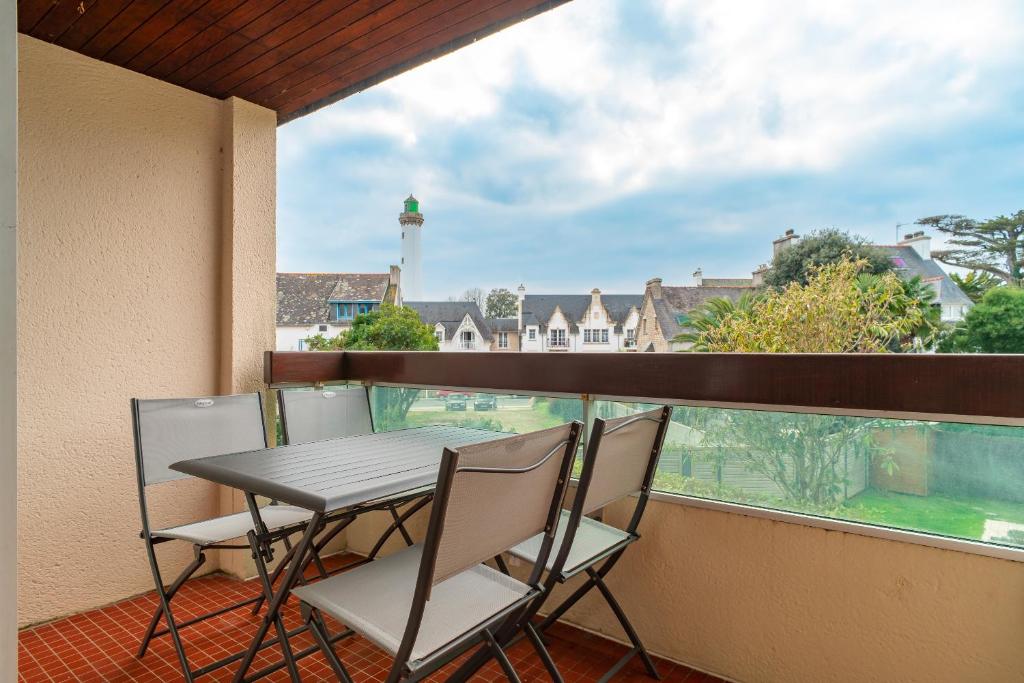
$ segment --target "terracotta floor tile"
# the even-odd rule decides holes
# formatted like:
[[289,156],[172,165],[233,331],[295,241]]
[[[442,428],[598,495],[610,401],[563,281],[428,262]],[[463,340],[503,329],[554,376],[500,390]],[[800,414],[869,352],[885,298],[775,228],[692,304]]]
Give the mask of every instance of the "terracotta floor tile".
[[[167,636],[155,638],[144,658],[138,659],[134,655],[158,602],[153,592],[19,632],[19,683],[52,683],[63,681],[78,683],[159,683],[181,679],[177,656]],[[559,623],[547,631],[552,655],[568,683],[589,683],[600,677],[627,650],[622,645]],[[259,621],[247,606],[181,630],[193,668],[209,663],[247,647]],[[222,575],[210,575],[187,582],[171,604],[177,620],[184,621],[206,610],[223,607],[256,594],[256,581],[241,582]],[[338,643],[338,653],[356,683],[378,683],[385,679],[391,662],[387,654],[359,636]],[[509,656],[524,683],[548,683],[550,679],[528,642],[523,641],[510,648]],[[710,683],[720,680],[659,659],[656,664],[667,683]],[[310,683],[336,680],[327,663],[318,652],[299,661],[300,676]],[[633,660],[615,679],[621,683],[651,681],[638,660]],[[505,682],[505,677],[493,661],[476,674],[475,683]],[[284,614],[287,629],[302,625],[295,599],[289,601]],[[236,665],[230,665],[198,680],[203,682],[230,681]],[[275,647],[261,651],[255,666],[270,665],[280,660],[280,650]],[[354,560],[352,555],[327,558],[330,567],[340,567]],[[291,640],[295,651],[313,643],[307,633]],[[458,667],[458,660],[430,678],[440,682]],[[282,670],[262,680],[273,682],[290,680],[287,672]]]

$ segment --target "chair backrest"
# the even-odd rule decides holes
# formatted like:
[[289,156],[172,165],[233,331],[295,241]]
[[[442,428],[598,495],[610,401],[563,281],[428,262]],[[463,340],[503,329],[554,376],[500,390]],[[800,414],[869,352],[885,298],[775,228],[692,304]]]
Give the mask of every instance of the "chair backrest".
[[169,465],[182,460],[265,448],[267,444],[260,393],[238,395],[169,399],[132,400],[136,461],[142,486],[189,477],[169,469]]
[[[584,425],[575,422],[549,429],[459,448],[457,452],[446,450],[443,457],[430,523],[424,547],[424,562],[434,563],[429,569],[429,585],[434,585],[484,561],[542,532],[547,532],[552,541],[574,456]],[[549,541],[538,563],[541,568],[551,545]]]
[[373,429],[367,389],[359,387],[308,391],[296,390],[278,390],[278,402],[282,423],[282,432],[285,444],[296,444],[335,438],[373,433]]
[[595,420],[584,463],[584,468],[590,468],[589,477],[584,477],[582,472],[576,496],[582,496],[581,513],[587,515],[625,496],[636,493],[646,494],[653,478],[671,415],[671,407],[665,407],[646,412],[605,421],[601,419]]

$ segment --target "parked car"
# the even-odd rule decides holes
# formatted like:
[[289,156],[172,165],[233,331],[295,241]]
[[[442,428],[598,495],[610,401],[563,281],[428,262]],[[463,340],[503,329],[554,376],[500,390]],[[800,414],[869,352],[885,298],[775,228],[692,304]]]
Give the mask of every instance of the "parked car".
[[497,398],[492,394],[476,394],[473,403],[474,409],[477,411],[497,410]]
[[465,411],[467,408],[467,399],[466,395],[457,393],[452,393],[445,396],[445,411]]

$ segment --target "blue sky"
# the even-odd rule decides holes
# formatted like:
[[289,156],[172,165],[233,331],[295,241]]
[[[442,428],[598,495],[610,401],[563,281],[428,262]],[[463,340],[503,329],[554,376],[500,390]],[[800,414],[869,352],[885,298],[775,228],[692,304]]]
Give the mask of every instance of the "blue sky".
[[832,226],[891,244],[899,224],[942,212],[984,218],[1024,207],[1024,2],[995,0],[971,3],[906,0],[847,2],[704,0],[575,0],[279,129],[278,268],[283,271],[382,272],[399,260],[399,214],[403,198],[415,192],[424,214],[424,285],[427,298],[444,299],[472,287],[514,287],[523,282],[530,292],[642,292],[645,280],[659,275],[668,284],[686,284],[699,266],[707,276],[743,276],[770,258],[771,240],[791,226],[801,233]]

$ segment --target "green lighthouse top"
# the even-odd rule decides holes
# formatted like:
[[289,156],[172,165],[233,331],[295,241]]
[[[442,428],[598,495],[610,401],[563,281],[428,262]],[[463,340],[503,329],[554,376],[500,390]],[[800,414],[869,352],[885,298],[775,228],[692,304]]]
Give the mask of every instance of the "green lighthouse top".
[[419,213],[419,202],[411,193],[408,198],[404,202],[404,211],[407,213]]

